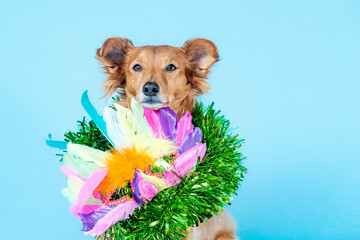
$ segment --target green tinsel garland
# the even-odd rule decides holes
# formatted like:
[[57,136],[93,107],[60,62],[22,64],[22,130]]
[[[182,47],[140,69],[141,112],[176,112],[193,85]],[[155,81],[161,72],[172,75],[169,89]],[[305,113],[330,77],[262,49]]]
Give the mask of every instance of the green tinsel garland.
[[[246,168],[241,165],[243,158],[242,154],[238,151],[244,141],[236,135],[231,135],[229,127],[231,123],[222,116],[219,115],[220,111],[215,111],[212,104],[206,108],[202,103],[196,103],[193,113],[193,124],[201,129],[203,133],[203,140],[207,145],[207,152],[202,162],[185,178],[177,185],[161,191],[147,204],[141,206],[141,210],[135,210],[133,214],[129,219],[121,221],[112,226],[103,234],[96,239],[157,239],[161,240],[168,239],[180,239],[187,236],[181,230],[188,231],[193,226],[220,213],[226,205],[230,205],[231,194],[235,194],[246,172]],[[105,151],[109,149],[110,145],[97,127],[92,121],[86,122],[84,117],[83,121],[78,121],[79,125],[79,132],[67,132],[65,135],[65,141],[82,144]]]

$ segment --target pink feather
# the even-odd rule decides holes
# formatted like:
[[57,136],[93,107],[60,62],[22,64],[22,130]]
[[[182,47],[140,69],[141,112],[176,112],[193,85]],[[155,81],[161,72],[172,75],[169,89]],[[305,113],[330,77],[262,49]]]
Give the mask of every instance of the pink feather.
[[105,205],[84,205],[79,212],[79,213],[83,214],[87,214],[91,213],[95,211],[101,210],[103,208],[108,206]]
[[[132,183],[132,187],[134,188],[134,193],[136,197],[137,193],[139,196],[137,197],[142,197],[149,201],[153,199],[153,198],[160,190],[155,184],[150,181],[143,178],[141,173],[137,168],[136,171],[134,175],[134,179]],[[141,199],[140,202],[142,202]]]
[[193,128],[194,127],[192,123],[192,117],[189,111],[187,111],[186,114],[181,117],[177,124],[176,141],[178,147],[180,146],[184,139],[184,138]]
[[69,175],[73,175],[79,178],[84,181],[85,181],[87,180],[83,177],[75,170],[70,167],[66,166],[62,166],[60,169],[65,175],[67,178]]
[[162,136],[162,130],[160,120],[160,116],[158,111],[144,107],[144,115],[153,132],[155,136],[156,137],[158,138]]
[[180,181],[178,175],[182,178],[186,175],[194,168],[195,168],[197,163],[198,157],[200,157],[200,162],[202,161],[206,151],[206,144],[204,143],[199,143],[194,146],[182,154],[174,160],[174,165],[171,166],[164,174],[168,186],[172,186],[178,184]]
[[101,169],[94,171],[86,181],[80,190],[80,191],[77,197],[77,202],[75,206],[71,208],[72,212],[76,212],[76,213],[80,212],[82,208],[93,192],[100,183],[104,178],[108,172],[108,168],[101,168]]

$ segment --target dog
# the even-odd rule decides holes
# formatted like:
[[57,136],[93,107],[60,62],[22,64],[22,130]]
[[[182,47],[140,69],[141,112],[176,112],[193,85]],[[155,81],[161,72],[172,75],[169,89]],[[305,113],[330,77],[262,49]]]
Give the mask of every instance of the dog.
[[[198,38],[186,41],[182,47],[175,47],[166,45],[154,46],[147,46],[135,47],[129,39],[125,38],[109,38],[104,42],[103,46],[96,51],[96,57],[103,65],[103,67],[108,76],[103,85],[105,92],[104,96],[110,97],[115,93],[119,94],[119,104],[129,108],[131,99],[133,98],[144,106],[156,110],[164,107],[168,107],[174,111],[179,117],[186,113],[186,111],[192,112],[194,106],[195,98],[200,95],[206,93],[211,89],[207,80],[210,67],[219,60],[218,50],[215,44],[211,41],[206,39]],[[192,240],[198,239],[205,240],[227,240],[236,239],[235,228],[235,222],[225,210],[221,215],[213,217],[206,222],[201,223],[198,227],[191,228],[190,232],[184,232],[188,236],[183,239]]]

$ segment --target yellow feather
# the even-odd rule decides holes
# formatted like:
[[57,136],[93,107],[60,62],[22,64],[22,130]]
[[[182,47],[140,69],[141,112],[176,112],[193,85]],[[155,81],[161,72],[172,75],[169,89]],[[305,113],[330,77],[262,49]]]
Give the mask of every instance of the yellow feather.
[[153,135],[152,130],[148,124],[143,114],[144,114],[143,107],[138,103],[134,100],[131,100],[132,111],[120,105],[114,104],[118,112],[119,121],[126,133],[127,137],[129,141],[135,149],[139,152],[144,152],[152,158],[156,159],[173,152],[176,151],[176,147],[173,142],[162,138],[157,138]]

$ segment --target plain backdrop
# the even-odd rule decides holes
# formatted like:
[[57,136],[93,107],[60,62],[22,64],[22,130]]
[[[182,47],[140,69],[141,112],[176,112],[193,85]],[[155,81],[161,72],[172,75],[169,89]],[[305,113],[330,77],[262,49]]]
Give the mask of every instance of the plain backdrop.
[[219,48],[221,60],[213,67],[210,79],[212,91],[201,99],[207,103],[215,102],[215,106],[230,119],[235,132],[246,140],[242,151],[247,158],[243,163],[249,170],[229,209],[237,221],[238,233],[242,240],[257,239],[360,239],[360,13],[360,1],[119,1],[37,1],[0,0],[0,99],[1,109],[0,162],[0,239],[92,239],[80,232],[81,224],[70,212],[68,200],[61,195],[61,189],[67,186],[66,180],[59,169],[61,165],[55,155],[58,151],[44,145],[47,134],[52,133],[54,139],[63,139],[64,131],[76,129],[76,121],[87,115],[80,105],[81,93],[87,89],[92,100],[100,113],[105,105],[100,86],[105,77],[94,55],[106,38],[117,36],[130,38],[136,46],[167,44],[180,47],[188,38],[201,37],[211,39]]

